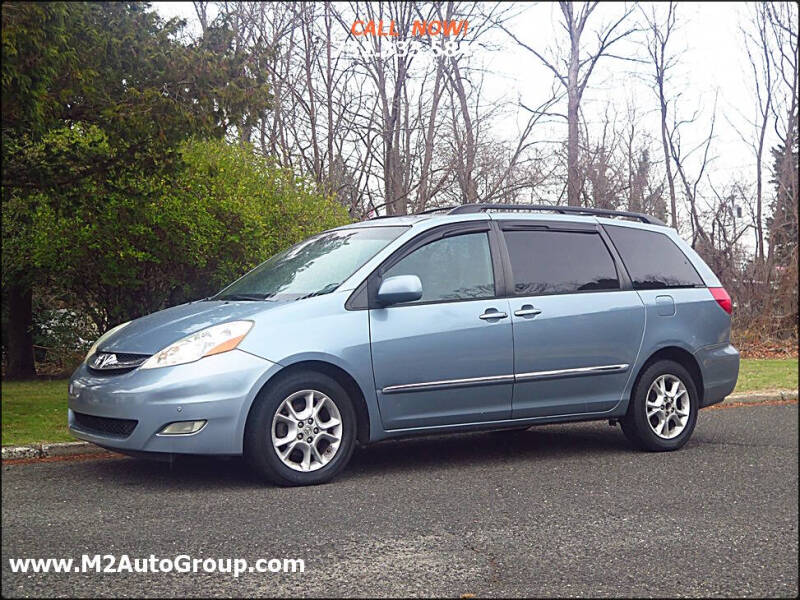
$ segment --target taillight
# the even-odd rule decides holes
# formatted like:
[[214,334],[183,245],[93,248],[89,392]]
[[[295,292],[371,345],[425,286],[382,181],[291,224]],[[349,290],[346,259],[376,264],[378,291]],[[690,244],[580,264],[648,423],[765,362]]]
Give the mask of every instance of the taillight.
[[732,301],[729,295],[726,290],[722,287],[711,287],[713,288],[708,288],[714,298],[723,310],[729,314],[732,314]]

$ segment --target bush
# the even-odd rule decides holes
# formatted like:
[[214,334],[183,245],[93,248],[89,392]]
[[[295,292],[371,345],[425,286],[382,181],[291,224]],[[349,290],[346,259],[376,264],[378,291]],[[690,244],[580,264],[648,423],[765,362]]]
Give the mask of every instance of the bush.
[[187,142],[180,149],[180,168],[171,177],[130,174],[116,181],[87,182],[56,202],[42,195],[34,199],[34,222],[31,251],[35,262],[44,272],[55,274],[48,279],[92,318],[98,329],[105,330],[110,326],[169,306],[209,295],[276,252],[316,232],[348,222],[347,212],[332,198],[322,196],[313,183],[255,153],[250,146],[234,146],[217,140]]

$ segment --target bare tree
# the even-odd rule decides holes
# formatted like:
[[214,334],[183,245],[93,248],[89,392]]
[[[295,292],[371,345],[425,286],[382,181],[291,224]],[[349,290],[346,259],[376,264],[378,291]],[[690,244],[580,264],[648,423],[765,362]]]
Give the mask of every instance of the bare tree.
[[585,184],[581,186],[581,191],[585,205],[600,208],[614,210],[619,208],[620,202],[627,186],[623,169],[617,160],[619,142],[616,127],[615,117],[609,116],[610,106],[606,106],[599,138],[593,142],[590,138],[588,129],[584,127],[584,141],[582,149],[582,172],[585,178]]
[[[683,149],[681,137],[683,127],[687,125],[693,127],[699,118],[696,110],[691,118],[680,120],[675,117],[668,133],[670,155],[675,165],[677,173],[683,186],[683,190],[689,209],[692,240],[693,247],[698,243],[707,244],[709,239],[700,216],[701,212],[699,208],[699,186],[708,169],[709,164],[715,158],[710,155],[711,144],[714,138],[717,109],[716,111],[717,100],[716,95],[710,119],[710,125],[708,134],[701,142],[688,150]],[[700,151],[701,153],[695,178],[690,176],[688,165],[689,159]]]
[[[501,20],[512,11],[504,4],[487,6],[452,0],[440,3],[366,2],[334,3],[194,3],[200,26],[208,29],[221,14],[235,31],[235,43],[244,49],[260,45],[273,99],[270,109],[237,125],[240,142],[254,141],[259,149],[282,164],[311,176],[325,193],[332,194],[357,217],[380,211],[398,215],[446,202],[473,202],[518,188],[522,172],[540,173],[533,165],[516,171],[515,166],[540,160],[542,155],[533,151],[532,133],[552,101],[532,110],[520,127],[518,139],[496,139],[494,122],[518,116],[511,111],[530,110],[510,101],[490,102],[483,92],[484,67],[469,52],[452,54],[441,52],[441,41],[432,36],[414,36],[413,21],[470,22],[468,43],[473,51],[490,45],[482,40],[496,18]],[[351,28],[355,20],[392,23],[397,36],[352,36]],[[433,58],[417,55],[421,45]],[[490,18],[484,21],[476,17],[486,9]],[[502,148],[498,156],[481,155]],[[468,40],[456,37],[458,47]]]
[[[752,124],[756,131],[756,140],[751,142],[755,157],[756,191],[754,218],[756,237],[756,257],[763,263],[765,256],[765,238],[763,228],[763,172],[764,152],[766,135],[771,119],[774,78],[773,73],[774,69],[769,27],[769,9],[765,3],[757,3],[752,6],[752,14],[747,27],[741,27],[746,50],[751,68],[756,104],[756,119]],[[749,141],[749,136],[740,134],[744,141]]]
[[628,210],[635,212],[642,212],[656,216],[666,222],[667,218],[667,209],[664,197],[665,183],[663,174],[657,171],[657,163],[650,158],[655,154],[651,150],[654,140],[650,133],[643,127],[635,103],[629,101],[621,134],[622,142],[621,146],[624,156],[621,162],[626,170],[627,180]]
[[767,16],[771,32],[774,37],[777,54],[775,58],[776,70],[776,99],[772,105],[774,128],[780,142],[782,152],[778,162],[777,177],[779,193],[791,198],[796,224],[798,205],[798,174],[793,153],[798,145],[798,103],[800,59],[798,55],[798,9],[796,4],[787,2],[773,2],[767,6]]
[[567,139],[567,188],[568,204],[572,206],[580,206],[579,137],[579,116],[582,98],[592,73],[599,59],[604,56],[622,57],[611,55],[610,50],[612,46],[635,31],[635,27],[624,27],[635,6],[626,7],[621,16],[612,22],[601,27],[596,33],[595,49],[582,57],[581,44],[590,17],[596,9],[598,2],[584,2],[575,14],[576,2],[559,2],[563,20],[561,24],[569,39],[569,48],[565,56],[551,51],[549,57],[522,40],[506,28],[504,23],[499,24],[517,43],[538,58],[553,74],[556,79],[566,90],[568,102],[567,113],[568,134]]
[[670,71],[677,62],[677,57],[669,55],[667,49],[671,36],[676,27],[676,6],[674,2],[669,2],[666,18],[662,21],[657,18],[656,7],[652,7],[650,14],[645,13],[645,18],[648,26],[647,49],[653,68],[653,83],[659,102],[661,140],[670,198],[671,224],[673,228],[678,228],[678,221],[677,204],[674,179],[672,171],[669,137],[667,128],[668,118],[668,100],[665,87]]
[[779,140],[778,146],[773,150],[774,164],[773,170],[776,195],[773,202],[771,220],[769,228],[769,254],[768,263],[775,266],[775,286],[779,292],[775,297],[774,319],[781,327],[781,334],[797,338],[798,300],[798,93],[800,89],[800,68],[798,20],[798,4],[787,2],[772,2],[767,5],[769,29],[774,39],[776,83],[772,108],[775,132]]

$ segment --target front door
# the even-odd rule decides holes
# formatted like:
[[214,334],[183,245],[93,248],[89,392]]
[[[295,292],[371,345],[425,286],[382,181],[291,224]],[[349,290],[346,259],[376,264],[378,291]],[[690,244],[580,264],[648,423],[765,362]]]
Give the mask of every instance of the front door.
[[513,418],[564,415],[607,411],[619,403],[637,356],[644,331],[645,315],[644,307],[637,293],[631,289],[627,277],[615,260],[599,231],[593,226],[559,229],[553,226],[538,228],[508,225],[502,228],[513,273],[513,295],[509,300],[513,323],[515,384],[513,398]]
[[381,279],[398,275],[414,274],[422,281],[423,296],[419,301],[369,310],[373,368],[381,415],[385,428],[391,430],[498,420],[510,418],[513,383],[513,356],[511,321],[507,299],[496,298],[495,273],[498,257],[493,257],[488,234],[488,224],[470,226],[467,232],[452,229],[445,234],[431,233],[430,240],[404,254],[379,275]]

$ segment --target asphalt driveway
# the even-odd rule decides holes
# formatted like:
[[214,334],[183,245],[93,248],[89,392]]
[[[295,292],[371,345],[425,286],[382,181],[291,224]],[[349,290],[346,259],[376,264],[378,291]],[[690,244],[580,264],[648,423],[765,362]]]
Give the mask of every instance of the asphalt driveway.
[[[465,595],[797,596],[798,588],[798,412],[796,404],[703,410],[693,438],[683,451],[666,455],[631,452],[619,429],[600,423],[540,427],[514,434],[470,434],[390,442],[358,451],[344,475],[331,484],[310,488],[280,489],[259,484],[239,460],[184,460],[171,464],[122,459],[4,465],[2,483],[2,596],[106,596]],[[307,571],[293,574],[246,573],[236,579],[227,574],[11,574],[8,558],[80,558],[81,554],[126,554],[133,557],[189,555],[199,558],[303,558]]]

